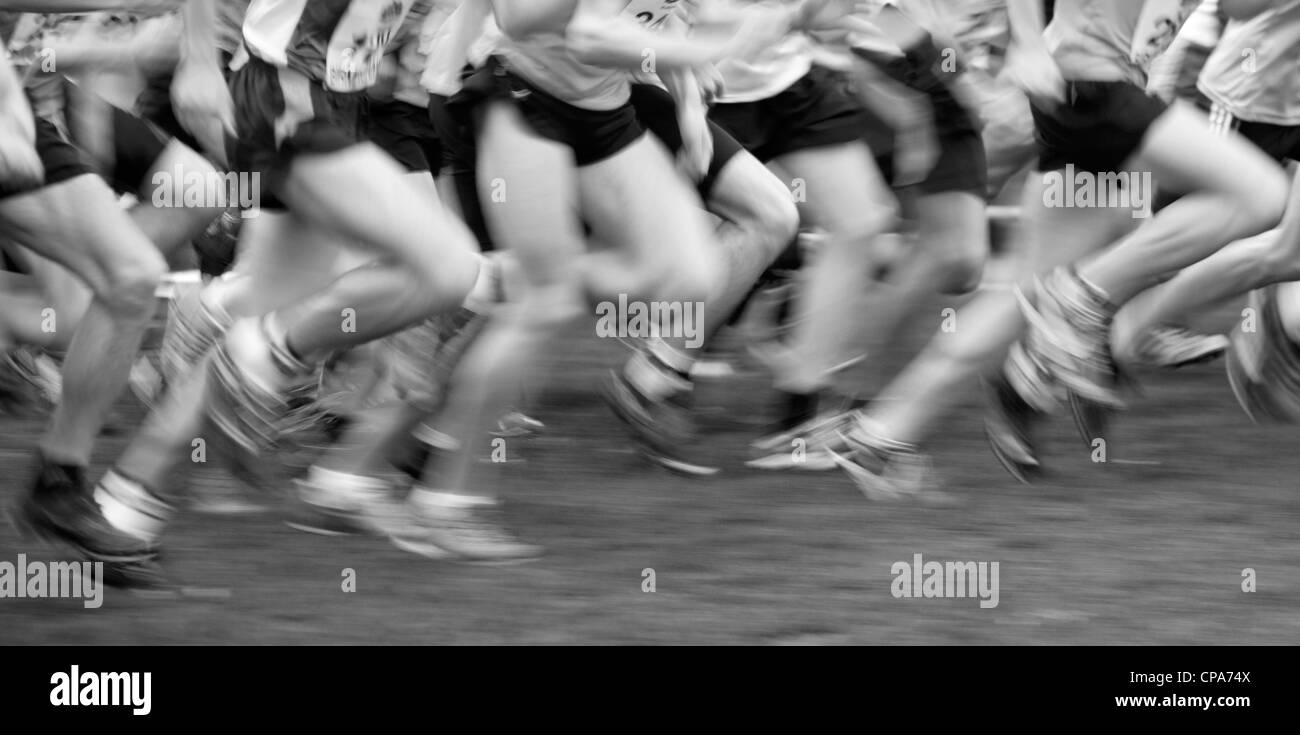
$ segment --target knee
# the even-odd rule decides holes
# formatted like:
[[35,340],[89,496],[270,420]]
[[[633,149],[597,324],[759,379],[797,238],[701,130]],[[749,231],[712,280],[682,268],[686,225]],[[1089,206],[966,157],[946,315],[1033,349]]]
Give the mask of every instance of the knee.
[[973,292],[981,283],[985,262],[985,254],[973,247],[954,247],[946,249],[938,255],[935,265],[935,286],[937,291],[944,294],[957,295]]
[[1300,236],[1284,237],[1288,228],[1284,228],[1260,257],[1255,260],[1261,276],[1272,278],[1279,282],[1296,280],[1300,279]]
[[490,266],[485,259],[471,247],[468,240],[463,247],[459,245],[447,248],[438,253],[436,257],[421,257],[417,263],[409,264],[428,290],[432,299],[438,303],[459,305],[468,297],[479,279],[481,270]]
[[769,262],[774,261],[796,236],[799,228],[799,214],[796,206],[788,191],[782,186],[778,185],[774,191],[765,192],[761,198],[755,201],[755,207],[752,213],[753,226],[760,235],[760,239],[765,248],[764,254]]
[[878,202],[865,205],[860,211],[854,212],[828,223],[824,226],[829,236],[834,239],[866,243],[879,234],[893,230],[899,222],[899,212],[896,202]]
[[165,259],[148,241],[141,237],[135,245],[115,251],[113,259],[106,266],[102,287],[96,289],[96,296],[111,312],[129,314],[149,313],[155,305],[155,293],[158,285],[169,270]]
[[1287,207],[1290,185],[1284,172],[1280,170],[1270,171],[1267,176],[1257,180],[1249,190],[1240,194],[1235,205],[1237,213],[1246,219],[1247,228],[1251,234],[1263,232],[1278,226],[1282,219]]

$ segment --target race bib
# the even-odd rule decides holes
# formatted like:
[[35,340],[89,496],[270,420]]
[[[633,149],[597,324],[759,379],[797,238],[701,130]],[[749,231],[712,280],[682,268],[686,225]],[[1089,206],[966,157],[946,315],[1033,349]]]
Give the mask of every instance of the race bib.
[[644,26],[653,30],[657,30],[675,13],[685,4],[683,0],[631,0],[623,11],[623,15],[633,17]]
[[1131,60],[1143,69],[1147,69],[1153,59],[1161,54],[1172,43],[1183,23],[1198,4],[1198,0],[1146,0],[1143,6],[1133,33],[1131,51]]
[[365,90],[377,81],[385,49],[401,25],[412,4],[412,0],[353,0],[335,28],[326,52],[325,69],[325,84],[328,89],[341,92],[355,92]]

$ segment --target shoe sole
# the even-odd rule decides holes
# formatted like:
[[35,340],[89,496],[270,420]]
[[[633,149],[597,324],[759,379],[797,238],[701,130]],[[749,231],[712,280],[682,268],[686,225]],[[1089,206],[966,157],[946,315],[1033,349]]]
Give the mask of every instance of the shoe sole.
[[720,473],[721,467],[692,462],[669,456],[662,452],[642,443],[639,448],[642,455],[649,461],[676,474],[694,477],[710,477]]
[[836,465],[846,472],[858,488],[868,500],[877,501],[895,501],[904,497],[886,481],[873,473],[869,472],[850,459],[832,450],[827,450],[831,456]]
[[297,521],[285,520],[284,525],[292,529],[316,535],[328,537],[337,537],[362,535],[362,531],[328,527],[323,524],[315,524]]
[[1100,439],[1104,441],[1110,424],[1109,418],[1111,411],[1110,407],[1090,402],[1077,394],[1071,393],[1068,398],[1071,414],[1077,431],[1087,448],[1092,449],[1094,440]]
[[1011,457],[993,437],[993,433],[986,425],[984,429],[985,437],[993,455],[1009,475],[1018,482],[1025,485],[1032,485],[1030,474],[1041,471],[1041,467],[1037,465],[1027,465]]
[[837,466],[834,460],[830,455],[828,450],[815,450],[807,453],[805,462],[797,462],[792,459],[791,453],[782,453],[749,460],[745,462],[745,466],[754,469],[765,471],[805,471],[820,472],[834,470]]
[[[1253,424],[1261,424],[1259,417],[1252,409],[1253,401],[1247,388],[1239,380],[1237,372],[1232,369],[1231,360],[1225,362],[1225,371],[1229,386],[1236,400],[1243,411]],[[1238,368],[1244,372],[1245,368]]]
[[1159,367],[1165,367],[1169,369],[1179,369],[1212,362],[1222,357],[1227,350],[1229,345],[1228,340],[1224,338],[1221,346],[1217,346],[1191,357],[1166,365]]
[[26,502],[21,503],[10,511],[11,522],[21,538],[38,540],[48,545],[65,547],[89,560],[107,563],[130,563],[146,560],[148,556],[134,554],[125,556],[109,554],[88,548],[78,539],[51,522],[42,518],[34,517],[35,512],[28,508]]
[[504,566],[525,564],[539,560],[545,553],[541,550],[536,554],[514,557],[505,557],[497,558],[458,553],[430,541],[414,541],[395,536],[389,536],[390,542],[398,549],[435,561],[441,560],[456,561],[478,565]]

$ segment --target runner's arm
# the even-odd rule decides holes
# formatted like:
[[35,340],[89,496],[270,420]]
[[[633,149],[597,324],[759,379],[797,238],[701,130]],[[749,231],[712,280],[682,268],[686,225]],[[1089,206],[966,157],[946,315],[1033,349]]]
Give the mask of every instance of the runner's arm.
[[19,79],[6,59],[0,59],[0,183],[8,190],[22,190],[39,185],[44,180],[44,169],[34,145],[35,136],[33,115]]
[[699,67],[730,56],[744,57],[757,50],[776,41],[788,31],[792,13],[786,8],[756,6],[743,15],[739,23],[710,24],[704,27],[697,26],[690,36],[673,38],[648,29],[635,20],[622,15],[620,0],[579,0],[579,6],[565,32],[574,54],[581,62],[597,65],[639,69],[647,58],[653,58],[656,67],[662,69]]
[[220,64],[220,57],[216,42],[216,0],[188,0],[181,10],[182,26],[180,46],[180,60],[170,89],[174,113],[181,124],[199,143],[204,153],[224,166],[226,138],[235,136],[233,103]]

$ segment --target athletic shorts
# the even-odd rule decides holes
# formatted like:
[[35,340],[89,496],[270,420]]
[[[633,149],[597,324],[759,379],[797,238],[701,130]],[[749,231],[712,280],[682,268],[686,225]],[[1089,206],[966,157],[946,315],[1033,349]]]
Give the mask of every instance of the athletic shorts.
[[[914,185],[915,190],[927,195],[955,192],[971,193],[983,199],[986,195],[988,184],[988,164],[983,139],[980,134],[969,132],[956,132],[938,135],[939,153],[934,165],[923,180]],[[875,154],[875,161],[886,181],[892,181],[895,174],[892,151],[889,155]]]
[[449,97],[431,94],[427,114],[441,144],[442,156],[440,167],[441,173],[452,175],[470,174],[475,170],[477,153],[475,142],[475,133],[473,124],[463,124],[449,111]]
[[485,66],[466,79],[461,91],[448,100],[447,111],[459,126],[470,124],[476,129],[488,102],[495,100],[508,100],[514,105],[534,132],[545,139],[564,144],[572,150],[578,166],[593,164],[615,155],[638,139],[644,133],[631,102],[611,110],[589,110],[571,105],[543,91],[508,68],[500,57],[491,57]]
[[1072,163],[1077,170],[1098,173],[1118,171],[1140,146],[1149,128],[1168,108],[1164,102],[1128,82],[1069,81],[1066,86],[1066,102],[1053,109],[1047,110],[1031,105],[1039,154],[1038,171],[1052,171],[1061,169]]
[[1300,126],[1287,126],[1239,120],[1234,118],[1231,122],[1231,127],[1277,161],[1282,162],[1287,159],[1300,161]]
[[[660,87],[648,84],[632,84],[631,102],[642,125],[659,139],[675,154],[682,148],[682,140],[677,117],[676,103],[670,94]],[[707,200],[718,175],[728,162],[744,148],[739,143],[716,123],[710,120],[708,124],[713,137],[713,152],[706,175],[697,185],[702,198]]]
[[478,240],[481,250],[487,252],[495,249],[482,208],[477,188],[475,132],[472,124],[462,124],[449,110],[447,97],[431,94],[428,110],[429,118],[441,144],[442,160],[440,174],[448,178],[455,189],[462,219]]
[[[121,109],[111,106],[113,141],[113,160],[103,168],[78,147],[51,121],[41,118],[35,118],[35,146],[45,170],[44,186],[50,186],[87,174],[101,175],[116,192],[138,194],[146,184],[147,175],[170,141],[170,137],[155,126]],[[22,193],[0,185],[0,198]]]
[[300,154],[326,154],[338,152],[363,142],[362,117],[366,102],[365,93],[340,93],[327,90],[321,84],[294,70],[279,68],[253,57],[230,77],[230,91],[235,107],[236,138],[227,144],[227,151],[234,171],[256,175],[260,182],[260,207],[268,209],[282,209],[284,205],[275,194],[283,185],[293,160]]
[[812,148],[842,144],[864,139],[868,118],[849,87],[849,81],[843,74],[815,65],[812,70],[785,90],[770,98],[751,102],[715,104],[710,111],[709,117],[764,163],[786,154]]
[[[881,57],[855,48],[855,53],[878,68],[897,83],[925,94],[930,102],[939,152],[937,160],[925,179],[915,186],[923,194],[936,194],[955,191],[972,193],[983,198],[988,188],[988,164],[980,127],[975,117],[955,97],[946,83],[929,68],[920,66],[910,59],[899,57]],[[886,180],[893,181],[893,130],[870,114],[868,124],[872,129],[868,139],[869,143],[879,138],[882,133],[878,128],[882,126],[891,139],[886,148],[871,147]],[[891,155],[884,156],[887,149]]]
[[[1215,105],[1203,95],[1188,100],[1209,117],[1209,123],[1214,130],[1235,132],[1240,134],[1280,164],[1288,159],[1300,162],[1300,126],[1286,126],[1241,120]],[[1187,193],[1167,188],[1158,188],[1153,210],[1158,212]]]
[[366,137],[394,158],[410,172],[429,172],[436,176],[442,167],[443,156],[441,144],[427,109],[397,100],[386,102],[369,101],[363,121]]

